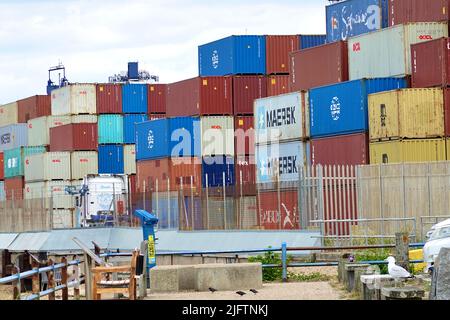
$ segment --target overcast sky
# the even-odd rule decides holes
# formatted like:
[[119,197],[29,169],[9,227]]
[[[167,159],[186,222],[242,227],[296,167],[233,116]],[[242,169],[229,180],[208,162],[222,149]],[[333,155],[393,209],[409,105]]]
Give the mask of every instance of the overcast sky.
[[325,6],[328,0],[249,0],[245,1],[231,0],[76,0],[0,0],[0,105],[36,94],[44,94],[48,76],[48,68],[61,62],[66,66],[67,77],[70,82],[107,82],[108,76],[127,69],[127,61],[139,61],[140,68],[160,76],[160,81],[165,83],[189,78],[198,75],[197,46],[218,39],[234,34],[312,34],[325,33]]

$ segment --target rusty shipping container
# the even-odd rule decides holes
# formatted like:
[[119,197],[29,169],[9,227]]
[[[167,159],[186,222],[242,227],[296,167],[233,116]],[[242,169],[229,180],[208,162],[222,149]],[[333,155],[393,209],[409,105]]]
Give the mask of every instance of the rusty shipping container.
[[122,113],[122,86],[119,84],[96,84],[96,94],[97,114],[115,114]]
[[256,195],[256,167],[255,156],[254,155],[250,156],[236,156],[235,164],[236,190],[236,196],[242,195],[247,196]]
[[185,158],[179,157],[181,158],[171,158],[170,163],[170,167],[171,189],[179,191],[182,187],[190,195],[191,186],[196,195],[201,192],[202,182],[202,163],[200,158],[196,157],[183,157]]
[[24,195],[24,188],[25,184],[24,179],[23,177],[15,177],[13,178],[7,178],[4,180],[4,184],[5,194],[6,200],[19,200],[23,199]]
[[300,40],[298,35],[267,35],[266,38],[266,72],[268,75],[275,74],[289,74],[289,53],[299,50],[299,40]]
[[149,84],[148,91],[148,114],[166,114],[167,96],[167,84]]
[[150,160],[138,161],[136,167],[137,175],[137,179],[136,183],[137,187],[137,191],[141,193],[144,192],[168,191],[168,180],[170,177],[170,162],[169,158],[166,158],[158,160]]
[[27,98],[18,101],[18,119],[19,123],[27,123],[27,121],[32,119],[50,115],[51,113],[51,96],[47,95],[38,95]]
[[449,12],[450,8],[450,0],[391,0],[389,2],[389,26],[414,22],[437,22],[450,20]]
[[50,129],[50,152],[63,151],[96,151],[98,143],[98,135],[97,124],[93,123],[82,123],[78,124],[72,124],[56,127]]
[[270,75],[272,76],[268,76],[267,83],[267,97],[275,96],[289,93],[289,75]]
[[359,133],[355,134],[338,136],[324,138],[314,139],[311,140],[311,161],[312,165],[360,165],[369,164],[369,137],[367,133]]
[[236,156],[255,155],[255,140],[254,117],[252,116],[236,116],[235,119],[235,154]]
[[254,100],[262,98],[267,97],[267,78],[263,76],[237,76],[233,78],[233,90],[234,112],[235,115],[253,115],[253,106]]
[[281,192],[273,191],[267,192],[260,192],[257,197],[258,209],[258,224],[262,229],[269,230],[300,230],[300,219],[298,197],[297,191],[285,191]]
[[233,115],[232,84],[232,77],[199,77],[174,83],[168,85],[167,90],[167,117],[210,115]]
[[341,41],[332,43],[290,53],[290,91],[304,91],[312,88],[346,81],[349,79],[348,68],[348,50],[346,41]]

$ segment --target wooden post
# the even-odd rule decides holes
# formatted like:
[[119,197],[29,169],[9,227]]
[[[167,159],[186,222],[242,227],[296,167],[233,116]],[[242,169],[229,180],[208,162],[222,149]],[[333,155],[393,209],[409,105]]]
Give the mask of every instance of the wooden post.
[[85,290],[86,300],[91,300],[93,299],[92,294],[92,285],[91,287],[92,281],[91,269],[92,267],[92,258],[88,255],[85,252],[84,256],[84,260],[85,280]]
[[[14,281],[13,284],[13,300],[20,300],[21,288],[21,282],[20,277],[19,279]],[[13,267],[12,274],[14,275],[16,274],[20,274],[20,270],[18,267],[14,265]]]
[[[75,280],[79,283],[75,285],[74,290],[74,298],[75,300],[79,300],[80,298],[80,278],[79,269],[79,265],[75,265],[74,268],[74,273],[73,271],[74,276],[74,280]],[[74,255],[73,260],[76,260],[77,258],[77,256],[75,256]]]
[[[55,287],[54,275],[54,271],[52,270],[47,272],[48,284],[48,289],[54,289]],[[49,294],[49,300],[55,300],[55,292],[53,292]],[[49,258],[48,262],[48,266],[53,266],[54,264],[53,260]]]
[[[35,300],[39,300],[40,286],[40,277],[39,273],[37,273],[33,275],[32,280],[32,293],[38,295],[38,298]],[[32,262],[31,262],[33,271],[37,271],[39,268],[39,263],[33,259],[32,258]]]
[[67,287],[68,282],[67,261],[66,257],[62,257],[61,259],[61,263],[65,264],[64,265],[61,270],[61,279],[62,285],[64,285],[66,286],[63,290],[62,288],[62,300],[69,300],[68,287]]
[[408,271],[410,270],[409,265],[409,234],[407,233],[396,233],[396,245],[395,252],[396,260],[398,265],[404,268]]

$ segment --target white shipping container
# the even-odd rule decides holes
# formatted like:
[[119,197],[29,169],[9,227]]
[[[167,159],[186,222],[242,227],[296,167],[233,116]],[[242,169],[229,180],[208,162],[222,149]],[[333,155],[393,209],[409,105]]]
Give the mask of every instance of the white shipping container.
[[91,151],[87,152],[71,152],[71,180],[77,180],[84,179],[85,176],[89,174],[98,174],[98,153],[95,151]]
[[97,115],[72,115],[70,121],[72,122],[69,122],[75,124],[82,123],[96,123],[98,122],[98,118]]
[[25,182],[60,180],[71,180],[71,167],[70,152],[48,152],[46,153],[38,154],[25,157],[25,165],[24,170],[25,178]]
[[3,105],[0,106],[0,127],[18,123],[18,103],[16,102],[15,102]]
[[53,210],[52,223],[53,221],[53,229],[71,229],[76,227],[75,215],[75,211],[73,210]]
[[201,117],[200,121],[202,141],[202,156],[204,157],[218,155],[225,155],[234,156],[235,151],[234,148],[234,118],[229,116],[207,116],[205,117]]
[[303,140],[308,138],[310,134],[309,125],[309,100],[307,92],[297,92],[255,100],[254,105],[254,127],[256,128],[255,139],[257,144],[274,143],[278,143],[283,141],[296,140]]
[[47,117],[48,119],[48,128],[52,128],[64,125],[71,124],[72,122],[72,116],[56,116],[52,115]]
[[51,103],[52,115],[66,115],[89,114],[96,114],[96,89],[94,84],[74,84],[52,91],[51,97]]
[[74,200],[72,196],[65,193],[65,187],[71,185],[71,181],[51,181],[47,182],[33,182],[25,184],[25,193],[24,195],[25,199],[38,199],[45,198],[50,199],[52,196],[53,206],[54,209],[70,209],[74,207]]
[[131,175],[136,174],[136,156],[135,145],[125,145],[124,148],[124,173],[128,175]]
[[0,128],[0,151],[8,150],[28,145],[27,124],[15,124],[1,127]]
[[393,77],[403,77],[412,73],[411,60],[411,45],[417,43],[448,36],[448,24],[445,22],[426,22],[422,23],[411,23],[403,25],[399,25],[351,38],[348,42],[349,62],[349,74],[350,80],[354,80],[366,78]]

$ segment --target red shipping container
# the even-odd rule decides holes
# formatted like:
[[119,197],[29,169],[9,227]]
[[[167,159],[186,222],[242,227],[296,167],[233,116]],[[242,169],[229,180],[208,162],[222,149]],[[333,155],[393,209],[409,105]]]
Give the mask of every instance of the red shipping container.
[[449,5],[449,0],[389,0],[389,25],[391,26],[413,22],[438,22],[450,20],[449,13],[450,6]]
[[450,85],[450,38],[442,38],[417,44],[411,45],[412,63],[412,88],[438,87],[446,87]]
[[179,191],[183,188],[189,195],[192,186],[195,195],[197,195],[201,192],[202,186],[202,165],[201,158],[194,157],[192,158],[187,157],[183,158],[172,158],[170,161],[170,170],[171,190],[175,191]]
[[300,230],[300,219],[298,197],[298,191],[283,191],[281,192],[273,191],[267,192],[260,192],[257,197],[258,209],[258,223],[261,228],[268,230]]
[[98,131],[96,123],[80,123],[78,124],[70,124],[53,128],[50,129],[50,152],[76,151],[96,151],[98,143]]
[[166,159],[156,160],[152,160],[138,161],[136,169],[137,169],[137,180],[136,184],[138,193],[146,192],[167,191],[168,179],[170,176],[170,171],[169,160],[167,157]]
[[96,94],[97,114],[117,114],[122,113],[122,86],[119,84],[98,84],[96,87]]
[[20,177],[8,178],[4,180],[5,186],[5,195],[7,200],[22,200],[23,198],[24,185],[25,185],[24,181],[24,177]]
[[360,133],[358,134],[344,135],[324,138],[314,139],[311,140],[311,161],[312,165],[358,165],[369,164],[369,137],[367,133]]
[[280,95],[289,93],[289,75],[273,75],[268,77],[267,84],[267,95],[268,97]]
[[255,155],[255,139],[254,120],[254,116],[235,116],[235,122],[234,126],[235,130],[235,155],[240,156],[251,155]]
[[166,110],[167,84],[150,84],[148,87],[148,114],[160,114],[158,113],[165,114]]
[[289,53],[292,52],[297,51],[299,47],[299,35],[277,35],[275,36],[266,36],[266,73],[270,75],[271,74],[289,74]]
[[198,77],[191,79],[182,81],[175,83],[169,84],[167,88],[167,117],[195,116],[214,115],[233,115],[232,84],[232,77]]
[[51,113],[51,97],[48,95],[38,95],[23,99],[18,101],[18,119],[19,123],[27,123],[27,121],[32,119],[50,115]]
[[255,156],[237,156],[235,162],[236,191],[236,197],[241,195],[245,196],[249,196],[256,195],[256,171]]
[[137,176],[135,175],[129,175],[128,178],[128,184],[129,192],[132,196],[136,194],[137,190]]
[[0,180],[3,180],[4,178],[4,153],[2,152],[0,152]]
[[290,53],[290,92],[305,91],[316,87],[348,81],[349,77],[348,66],[348,52],[346,40],[310,48]]
[[234,111],[234,115],[253,115],[254,101],[256,99],[267,97],[267,78],[263,76],[235,76],[233,79],[233,89]]

